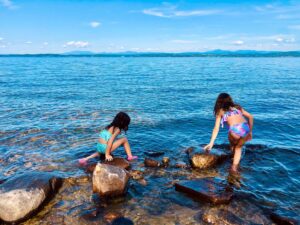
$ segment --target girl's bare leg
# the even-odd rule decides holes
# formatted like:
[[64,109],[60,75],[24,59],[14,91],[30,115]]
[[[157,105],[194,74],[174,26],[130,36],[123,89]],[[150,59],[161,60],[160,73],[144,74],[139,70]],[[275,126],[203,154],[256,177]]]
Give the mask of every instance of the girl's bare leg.
[[128,141],[127,138],[123,137],[124,138],[121,138],[115,141],[112,146],[110,153],[122,145],[123,145],[123,146],[128,157],[132,157],[131,149]]
[[230,149],[233,154],[234,152],[236,144],[237,146],[238,139],[237,139],[233,136],[231,132],[229,132],[228,135],[228,139],[230,143]]
[[242,138],[241,137],[238,141],[238,142],[235,148],[234,156],[233,161],[232,168],[231,168],[233,172],[237,172],[238,166],[240,162],[242,149],[244,143],[244,139]]

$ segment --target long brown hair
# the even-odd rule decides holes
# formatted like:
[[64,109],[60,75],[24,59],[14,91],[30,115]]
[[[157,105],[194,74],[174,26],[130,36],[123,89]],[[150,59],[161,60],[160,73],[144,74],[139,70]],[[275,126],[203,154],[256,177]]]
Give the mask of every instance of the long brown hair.
[[112,122],[112,123],[107,126],[106,129],[108,129],[113,126],[114,127],[118,127],[121,131],[124,130],[126,132],[128,129],[128,127],[130,123],[130,118],[127,113],[123,112],[119,112],[115,117]]
[[226,93],[222,93],[217,97],[216,102],[214,108],[214,115],[216,116],[220,111],[222,108],[225,112],[229,110],[230,110],[231,107],[234,107],[238,109],[241,109],[241,106],[233,102],[233,101],[230,95]]

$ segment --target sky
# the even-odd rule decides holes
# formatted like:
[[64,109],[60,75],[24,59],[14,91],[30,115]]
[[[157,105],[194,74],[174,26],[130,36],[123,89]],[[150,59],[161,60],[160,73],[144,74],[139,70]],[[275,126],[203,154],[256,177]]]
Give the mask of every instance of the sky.
[[109,0],[0,0],[0,54],[49,53],[59,53],[73,51],[113,52],[135,51],[140,52],[201,52],[215,49],[232,50],[264,50],[283,51],[300,50],[300,0],[250,0],[246,1],[222,0],[189,0],[175,1]]

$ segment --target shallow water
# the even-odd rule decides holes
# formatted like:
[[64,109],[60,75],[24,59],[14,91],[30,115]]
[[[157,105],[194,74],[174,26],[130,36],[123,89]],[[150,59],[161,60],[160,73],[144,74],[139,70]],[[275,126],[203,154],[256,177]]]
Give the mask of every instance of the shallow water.
[[[271,223],[266,209],[276,210],[280,214],[299,220],[300,210],[300,170],[299,123],[300,108],[298,102],[300,98],[300,58],[152,58],[40,57],[0,57],[0,116],[1,122],[0,127],[1,155],[0,180],[6,179],[29,170],[53,171],[67,180],[60,193],[38,216],[27,222],[29,224],[44,224],[57,219],[57,223],[94,224],[104,223],[103,216],[108,211],[118,212],[131,219],[137,224],[163,224],[187,224],[202,223],[201,214],[215,210],[225,210],[241,218],[244,224],[250,223],[267,224]],[[236,190],[236,196],[231,204],[215,207],[195,201],[174,190],[171,181],[211,176],[227,177],[228,162],[215,169],[200,172],[181,169],[147,169],[140,165],[147,151],[162,150],[171,158],[171,163],[187,160],[184,151],[186,147],[194,146],[198,148],[208,142],[214,123],[212,111],[215,99],[220,92],[227,92],[248,111],[254,115],[255,122],[252,141],[246,146],[246,153],[241,163],[242,174],[241,187]],[[140,159],[131,166],[143,171],[147,186],[131,180],[128,196],[115,202],[104,203],[92,195],[90,178],[83,169],[78,167],[77,159],[94,152],[98,132],[111,121],[115,114],[120,111],[127,111],[132,120],[127,136],[134,152]],[[216,142],[226,149],[226,130],[222,129]],[[118,149],[115,155],[124,156],[124,149]],[[88,216],[96,210],[96,216]]]

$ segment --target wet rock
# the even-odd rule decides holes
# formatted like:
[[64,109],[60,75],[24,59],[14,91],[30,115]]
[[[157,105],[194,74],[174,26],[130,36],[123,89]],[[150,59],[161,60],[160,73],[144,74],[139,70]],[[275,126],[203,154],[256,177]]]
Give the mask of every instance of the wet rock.
[[170,161],[169,157],[163,157],[162,161],[162,165],[165,167],[167,167],[168,166]]
[[194,168],[204,169],[213,167],[222,162],[228,158],[229,158],[229,154],[227,154],[221,151],[217,150],[211,150],[210,152],[200,151],[202,152],[194,153],[195,154],[190,153],[189,155],[191,166]]
[[147,182],[145,179],[140,179],[139,181],[138,179],[138,183],[142,185],[143,186],[147,186],[148,183]]
[[175,168],[180,168],[184,169],[188,168],[188,165],[184,162],[178,162],[175,164]]
[[212,208],[203,213],[203,214],[201,217],[203,221],[209,224],[215,224],[234,225],[243,225],[250,224],[248,223],[237,216],[233,213],[227,210],[221,209]]
[[143,179],[143,172],[139,170],[133,170],[129,172],[131,177],[135,180]]
[[7,181],[0,186],[0,220],[11,223],[24,220],[28,218],[33,214],[37,212],[58,190],[62,184],[62,179],[57,177],[50,173],[32,172],[17,176]]
[[97,164],[98,163],[90,163],[92,164],[88,164],[85,170],[87,173],[93,173],[94,170]]
[[191,165],[193,168],[197,168],[202,169],[210,168],[216,165],[217,161],[217,156],[211,154],[203,153],[197,153],[193,155],[190,158]]
[[190,147],[186,149],[185,148],[184,152],[189,155],[190,154],[192,154],[194,152],[195,148],[194,147]]
[[118,157],[112,159],[114,160],[111,161],[106,161],[102,163],[105,164],[116,166],[120,168],[128,170],[130,167],[130,163],[126,160],[123,158],[116,158]]
[[175,184],[175,187],[176,191],[184,192],[185,193],[189,195],[193,198],[197,200],[200,200],[212,203],[217,204],[229,203],[232,198],[233,194],[232,190],[227,187],[226,181],[216,178],[204,178],[202,179],[186,181],[182,181]]
[[297,221],[294,220],[290,218],[282,216],[276,213],[271,213],[270,216],[271,219],[275,224],[280,225],[298,225]]
[[116,212],[109,212],[105,214],[104,217],[105,221],[109,223],[111,223],[118,218],[122,217],[122,215],[120,213]]
[[145,153],[147,156],[154,157],[158,157],[165,154],[163,153],[165,152],[159,151],[149,151]]
[[104,164],[98,163],[93,173],[93,192],[97,193],[101,196],[117,196],[125,194],[127,190],[127,186],[129,178],[129,173],[125,170],[121,168],[115,166]]
[[144,163],[146,167],[159,167],[160,166],[160,162],[157,161],[149,158],[145,158]]

